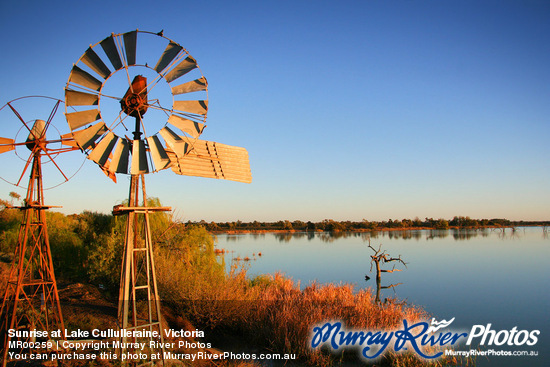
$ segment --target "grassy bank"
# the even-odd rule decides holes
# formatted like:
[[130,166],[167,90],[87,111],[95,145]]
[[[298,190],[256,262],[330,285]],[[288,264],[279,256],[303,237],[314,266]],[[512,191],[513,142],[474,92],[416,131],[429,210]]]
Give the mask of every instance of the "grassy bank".
[[[340,361],[357,360],[358,352],[349,350],[338,355],[309,348],[311,331],[315,325],[330,320],[340,320],[349,328],[368,330],[390,329],[402,326],[403,318],[411,322],[429,319],[427,313],[421,308],[400,303],[394,300],[381,305],[375,304],[375,297],[371,289],[354,290],[353,285],[313,284],[300,290],[300,284],[280,274],[271,274],[250,278],[245,269],[233,268],[228,275],[212,264],[205,266],[205,261],[197,261],[180,249],[183,261],[174,262],[174,251],[161,246],[157,250],[157,276],[163,303],[172,309],[177,310],[196,327],[204,331],[219,348],[225,349],[233,347],[236,352],[250,352],[258,349],[273,353],[295,354],[301,363],[319,366],[328,366]],[[202,249],[203,255],[212,260],[215,239],[203,227],[188,227],[189,238]],[[427,361],[421,360],[411,353],[390,353],[379,363],[398,366],[425,366]],[[458,361],[451,359],[439,359],[434,365],[456,365]],[[224,264],[219,257],[216,264]]]
[[[429,316],[421,308],[403,305],[393,300],[381,305],[375,305],[373,294],[370,289],[355,291],[351,285],[313,284],[301,290],[298,284],[280,274],[264,275],[250,280],[244,271],[235,271],[221,279],[209,281],[208,277],[186,278],[184,270],[168,266],[163,258],[158,274],[165,303],[174,308],[179,308],[195,326],[207,331],[207,335],[215,335],[214,340],[221,349],[232,344],[236,346],[237,353],[260,349],[275,353],[295,354],[301,363],[318,366],[329,366],[339,362],[357,360],[358,352],[349,350],[337,355],[309,348],[310,336],[314,325],[331,320],[340,320],[350,328],[369,330],[391,329],[402,326],[402,319],[413,321],[426,320]],[[423,366],[428,364],[411,353],[404,354],[388,353],[379,364],[399,366]],[[440,359],[432,365],[456,365],[458,361],[451,359]]]

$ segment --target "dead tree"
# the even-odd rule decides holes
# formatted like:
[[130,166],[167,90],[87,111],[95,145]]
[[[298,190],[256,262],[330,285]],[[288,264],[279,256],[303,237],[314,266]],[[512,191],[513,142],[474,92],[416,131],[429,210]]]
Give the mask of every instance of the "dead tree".
[[[381,304],[380,295],[380,289],[386,289],[393,288],[403,283],[391,284],[388,286],[381,286],[381,273],[392,273],[397,271],[401,271],[403,269],[396,269],[396,263],[400,263],[407,267],[403,259],[401,259],[401,254],[397,257],[390,257],[390,255],[381,249],[382,245],[379,246],[378,250],[372,247],[369,242],[369,247],[374,251],[374,255],[371,255],[371,267],[370,269],[371,273],[374,264],[376,271],[376,280],[377,288],[375,301],[377,304]],[[394,262],[393,266],[391,270],[383,269],[380,267],[386,263],[390,263]],[[369,280],[368,276],[365,276],[366,280]]]

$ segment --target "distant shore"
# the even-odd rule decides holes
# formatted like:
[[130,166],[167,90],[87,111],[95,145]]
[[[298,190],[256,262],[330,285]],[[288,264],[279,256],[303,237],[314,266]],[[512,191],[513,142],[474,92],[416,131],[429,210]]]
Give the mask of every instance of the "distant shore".
[[392,231],[406,231],[429,230],[462,230],[485,229],[491,229],[493,230],[498,229],[507,230],[505,229],[517,230],[517,227],[546,227],[546,225],[540,224],[523,224],[518,226],[488,226],[468,227],[450,226],[447,228],[423,227],[388,228],[368,229],[363,228],[346,230],[324,230],[318,229],[314,230],[292,229],[245,229],[225,230],[209,231],[213,234],[269,234],[302,233],[306,232],[311,233],[343,233],[341,232],[358,233],[387,232]]
[[281,220],[273,222],[262,222],[258,221],[244,222],[240,220],[229,222],[188,221],[187,224],[193,224],[202,226],[212,233],[227,233],[231,234],[242,233],[284,233],[307,232],[325,232],[329,233],[348,232],[410,231],[415,230],[438,230],[461,229],[496,228],[513,228],[527,226],[535,226],[550,227],[550,221],[514,221],[503,218],[483,219],[477,219],[466,216],[455,216],[451,219],[437,218],[429,218],[421,219],[417,217],[413,219],[391,219],[379,221],[364,219],[360,221],[339,221],[331,219],[325,219],[318,222],[295,220]]

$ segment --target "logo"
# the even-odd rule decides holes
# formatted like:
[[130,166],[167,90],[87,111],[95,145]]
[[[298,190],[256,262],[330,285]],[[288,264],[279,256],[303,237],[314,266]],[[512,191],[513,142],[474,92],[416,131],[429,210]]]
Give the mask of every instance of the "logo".
[[454,316],[450,321],[442,320],[439,322],[437,322],[435,318],[432,318],[431,324],[433,325],[428,328],[427,333],[433,333],[437,331],[442,328],[448,327],[455,319]]
[[471,330],[466,345],[470,345],[474,338],[481,338],[479,345],[485,345],[485,343],[490,346],[494,345],[499,346],[503,345],[514,346],[521,346],[526,345],[531,346],[535,345],[538,341],[539,330],[531,330],[533,331],[522,330],[518,331],[516,326],[509,331],[505,330],[496,331],[491,329],[491,325],[490,323],[486,325],[474,325]]
[[518,346],[525,345],[534,346],[538,341],[539,330],[528,331],[524,330],[518,331],[517,326],[509,330],[491,330],[491,324],[483,325],[474,325],[469,333],[449,331],[444,330],[452,324],[455,319],[454,317],[448,321],[444,320],[438,321],[433,317],[430,324],[424,321],[411,324],[406,319],[402,320],[402,328],[387,330],[346,330],[340,321],[328,322],[322,325],[315,326],[312,331],[311,346],[314,349],[327,344],[334,352],[344,348],[359,347],[363,357],[369,359],[378,359],[389,347],[396,352],[404,350],[412,350],[421,357],[427,359],[435,359],[440,357],[444,354],[443,347],[451,347],[462,342],[469,346],[473,342],[479,342],[478,346],[489,345],[513,345]]

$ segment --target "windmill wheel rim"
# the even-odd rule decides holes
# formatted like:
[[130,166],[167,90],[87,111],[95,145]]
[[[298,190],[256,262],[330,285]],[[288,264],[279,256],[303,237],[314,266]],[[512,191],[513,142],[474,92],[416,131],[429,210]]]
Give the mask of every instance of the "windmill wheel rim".
[[[159,33],[136,30],[111,35],[89,47],[74,64],[65,87],[65,113],[69,126],[78,145],[103,171],[114,176],[116,173],[131,174],[156,172],[170,167],[171,163],[168,154],[173,153],[180,156],[186,150],[180,149],[183,144],[192,145],[205,128],[208,109],[208,83],[196,61],[184,47]],[[106,87],[119,73],[126,74],[128,81],[128,92],[132,87],[132,79],[137,76],[136,72],[138,68],[143,68],[153,75],[153,82],[147,80],[146,96],[162,82],[169,88],[171,97],[170,107],[166,99],[162,105],[158,99],[148,99],[144,110],[154,110],[167,116],[160,124],[161,128],[152,133],[146,129],[148,116],[132,116],[140,120],[133,132],[134,138],[115,132],[121,124],[131,136],[127,124],[129,115],[123,109],[109,117],[102,104],[106,99],[120,102],[125,96],[106,94]],[[146,38],[148,43],[152,41],[165,45],[161,55],[150,55],[138,53],[141,42],[145,42]],[[147,57],[155,62],[149,63]]]

